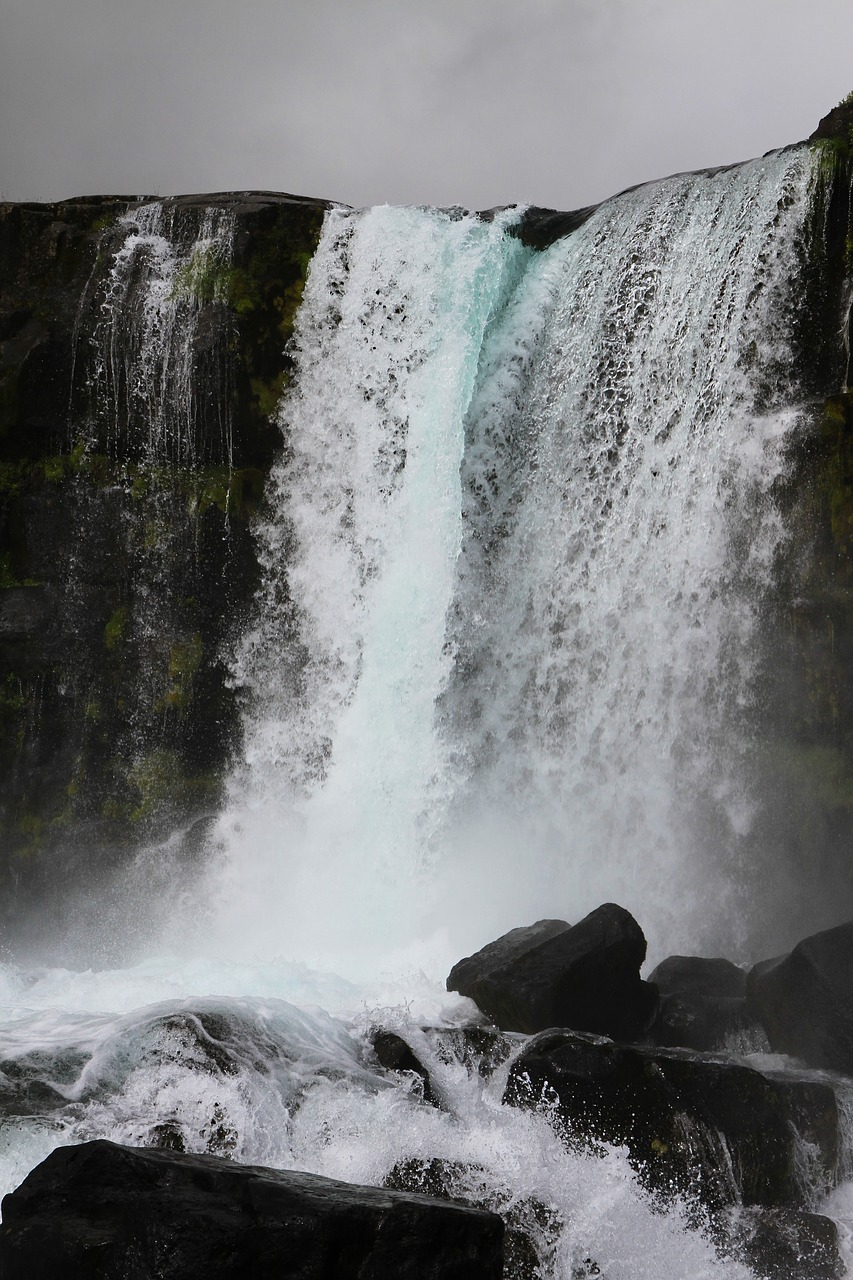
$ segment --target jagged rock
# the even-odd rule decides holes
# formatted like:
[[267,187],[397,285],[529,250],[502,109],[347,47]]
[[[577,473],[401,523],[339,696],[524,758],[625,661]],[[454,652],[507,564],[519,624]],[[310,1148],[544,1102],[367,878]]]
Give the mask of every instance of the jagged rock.
[[853,1075],[853,925],[852,921],[808,937],[799,943],[790,954],[757,964],[748,974],[748,997],[751,1008],[763,1026],[774,1051],[793,1055],[812,1066]]
[[391,1189],[415,1192],[499,1213],[505,1222],[503,1280],[530,1280],[534,1276],[550,1274],[555,1247],[563,1225],[559,1216],[552,1208],[530,1197],[519,1200],[509,1188],[500,1185],[483,1167],[435,1157],[427,1160],[411,1159],[397,1162],[382,1184]]
[[627,1146],[632,1163],[648,1186],[666,1195],[677,1192],[696,1197],[714,1209],[736,1202],[774,1206],[795,1204],[799,1196],[795,1164],[795,1120],[783,1091],[763,1075],[742,1065],[695,1056],[685,1051],[618,1045],[598,1037],[566,1031],[550,1031],[535,1037],[511,1068],[504,1100],[514,1105],[537,1106],[543,1101],[555,1104],[571,1138],[594,1143],[602,1141]]
[[503,1226],[497,1215],[427,1197],[353,1185],[308,1174],[237,1165],[214,1157],[123,1147],[103,1140],[56,1150],[3,1200],[0,1233],[0,1272],[5,1280],[33,1280],[38,1276],[77,1280],[147,1280],[160,1275],[176,1280],[363,1280],[497,1280],[501,1276]]
[[630,913],[615,904],[603,904],[573,927],[556,920],[543,920],[527,929],[516,929],[454,966],[447,980],[447,987],[473,999],[484,1013],[501,1029],[532,1034],[550,1027],[564,1026],[630,1040],[649,1027],[657,1007],[657,992],[639,978],[639,969],[645,957],[646,942],[641,929]]
[[424,1101],[440,1108],[440,1103],[432,1087],[429,1071],[421,1062],[409,1044],[398,1034],[387,1030],[375,1029],[371,1034],[371,1041],[378,1060],[381,1066],[388,1070],[416,1075],[421,1080]]

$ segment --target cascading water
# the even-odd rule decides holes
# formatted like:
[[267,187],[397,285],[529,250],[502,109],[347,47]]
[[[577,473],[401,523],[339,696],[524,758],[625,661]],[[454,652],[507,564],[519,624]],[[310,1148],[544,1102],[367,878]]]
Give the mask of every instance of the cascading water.
[[[803,148],[720,173],[676,177],[603,204],[577,232],[538,255],[517,239],[514,212],[489,221],[435,210],[331,211],[313,263],[296,330],[294,379],[280,410],[284,447],[257,536],[265,581],[231,670],[244,699],[245,750],[198,899],[154,956],[132,969],[93,973],[1,971],[0,1083],[7,1098],[0,1136],[2,1179],[9,1187],[54,1146],[95,1136],[173,1146],[378,1184],[407,1159],[453,1161],[481,1198],[531,1230],[542,1276],[672,1280],[753,1274],[715,1249],[691,1205],[651,1203],[621,1150],[584,1154],[543,1114],[500,1105],[507,1067],[482,1076],[447,1030],[468,1022],[472,1005],[441,988],[449,964],[496,932],[542,914],[577,918],[603,898],[616,898],[633,910],[658,947],[740,944],[750,924],[731,904],[743,876],[734,868],[755,800],[741,781],[763,599],[783,532],[771,495],[793,426],[789,296],[815,179],[809,152]],[[405,1032],[426,1064],[445,1109],[425,1105],[417,1084],[381,1072],[368,1046],[375,1022]],[[156,424],[169,327],[153,302],[149,355],[135,363]]]
[[[90,435],[83,442],[112,452],[120,440],[150,464],[190,464],[203,459],[230,462],[232,446],[229,362],[221,324],[205,333],[201,321],[203,305],[224,303],[236,221],[232,209],[212,206],[199,211],[157,201],[135,206],[120,218],[113,234],[117,237],[108,274],[91,296],[83,296],[78,325],[78,361],[84,366],[89,394]],[[204,389],[218,411],[215,438],[206,440],[200,433],[199,389]]]
[[315,260],[297,332],[297,386],[281,407],[287,447],[260,539],[267,582],[257,620],[239,654],[234,677],[247,691],[246,765],[236,779],[226,913],[229,934],[238,898],[258,937],[257,899],[277,894],[268,922],[303,953],[339,958],[346,938],[363,960],[371,939],[383,951],[453,922],[456,954],[525,919],[561,911],[574,919],[611,897],[633,909],[657,947],[742,949],[750,930],[737,847],[749,827],[751,798],[740,784],[744,745],[738,735],[756,664],[756,629],[783,528],[768,491],[783,471],[782,442],[792,426],[788,288],[797,268],[812,169],[807,153],[796,152],[713,175],[689,175],[626,194],[600,208],[578,232],[536,256],[495,223],[412,209],[332,214]]

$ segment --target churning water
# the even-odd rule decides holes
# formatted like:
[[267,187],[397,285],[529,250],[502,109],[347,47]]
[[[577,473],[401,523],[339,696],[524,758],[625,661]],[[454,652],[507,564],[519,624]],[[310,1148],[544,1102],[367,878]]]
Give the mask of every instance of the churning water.
[[[54,1145],[96,1136],[157,1143],[378,1184],[400,1160],[437,1157],[464,1164],[486,1200],[530,1222],[545,1276],[672,1280],[750,1273],[715,1252],[690,1206],[653,1207],[618,1149],[584,1156],[542,1115],[501,1106],[502,1072],[484,1078],[451,1038],[474,1007],[441,989],[451,963],[503,930],[548,914],[576,920],[603,900],[618,900],[638,917],[658,958],[675,950],[749,952],[749,889],[770,871],[741,861],[757,800],[743,783],[763,603],[784,533],[771,493],[798,417],[791,368],[792,300],[815,176],[804,148],[719,173],[675,177],[606,202],[574,233],[538,254],[514,235],[515,211],[485,221],[456,212],[387,208],[329,212],[296,325],[294,379],[279,410],[284,444],[258,534],[264,582],[231,667],[244,704],[244,747],[199,894],[144,964],[111,973],[5,972],[0,1057],[13,1112],[0,1131],[2,1179],[10,1187]],[[136,303],[137,337],[113,337],[125,262],[116,257],[103,370],[151,420],[150,452],[184,458],[183,436],[158,427],[161,395],[184,394],[174,319],[183,304],[160,215],[139,214],[124,254],[146,253],[158,264],[153,287]],[[374,1023],[405,1032],[429,1067],[444,1110],[378,1069],[368,1044]],[[203,251],[220,253],[227,227],[200,229]],[[187,271],[200,245],[182,250]]]

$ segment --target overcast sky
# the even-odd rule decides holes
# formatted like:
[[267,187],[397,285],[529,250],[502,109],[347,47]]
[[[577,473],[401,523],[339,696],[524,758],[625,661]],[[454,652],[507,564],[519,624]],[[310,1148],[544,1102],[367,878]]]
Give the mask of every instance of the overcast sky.
[[451,204],[480,208],[522,200],[565,209],[592,203],[626,186],[679,170],[735,162],[809,135],[822,115],[853,88],[853,0],[0,0],[0,199],[48,200],[93,193],[173,193],[262,188],[326,197],[357,205],[385,202]]

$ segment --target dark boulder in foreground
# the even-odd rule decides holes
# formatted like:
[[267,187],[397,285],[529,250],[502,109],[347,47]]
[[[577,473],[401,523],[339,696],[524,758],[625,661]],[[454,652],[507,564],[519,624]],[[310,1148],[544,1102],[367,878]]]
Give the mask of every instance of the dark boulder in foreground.
[[638,977],[646,952],[646,938],[630,913],[615,904],[603,904],[572,928],[562,921],[542,920],[526,929],[516,929],[454,966],[447,980],[447,988],[470,997],[501,1030],[532,1034],[553,1027],[566,1027],[631,1040],[649,1027],[657,1007],[657,991]]
[[0,1275],[6,1280],[60,1277],[64,1280],[148,1280],[157,1275],[174,1280],[386,1280],[497,1280],[502,1274],[503,1223],[496,1215],[422,1196],[352,1185],[308,1174],[237,1165],[215,1157],[128,1148],[103,1140],[55,1150],[3,1201],[0,1234]]
[[[641,1179],[652,1189],[665,1195],[685,1194],[716,1210],[741,1201],[747,1205],[794,1206],[800,1197],[795,1158],[798,1131],[811,1140],[826,1132],[825,1164],[831,1165],[837,1157],[837,1116],[833,1091],[828,1085],[802,1083],[795,1097],[749,1067],[680,1051],[621,1045],[600,1038],[568,1031],[550,1031],[535,1037],[511,1068],[504,1101],[517,1105],[555,1104],[571,1140],[625,1146]],[[827,1113],[835,1117],[835,1124],[822,1127],[819,1118]]]
[[534,1277],[553,1274],[554,1253],[564,1223],[555,1209],[531,1197],[520,1197],[482,1166],[434,1157],[426,1160],[415,1158],[399,1161],[385,1178],[384,1185],[393,1189],[416,1192],[499,1213],[505,1223],[503,1280],[530,1280]]
[[789,955],[759,963],[748,974],[748,997],[751,1008],[763,1026],[774,1051],[793,1055],[812,1066],[853,1075],[853,921],[803,939]]
[[649,977],[649,982],[657,986],[661,996],[659,1011],[648,1037],[651,1042],[664,1047],[683,1047],[706,1052],[721,1051],[737,1043],[765,1047],[763,1031],[748,1007],[746,996],[746,972],[727,959],[686,956],[672,956],[660,963]]

